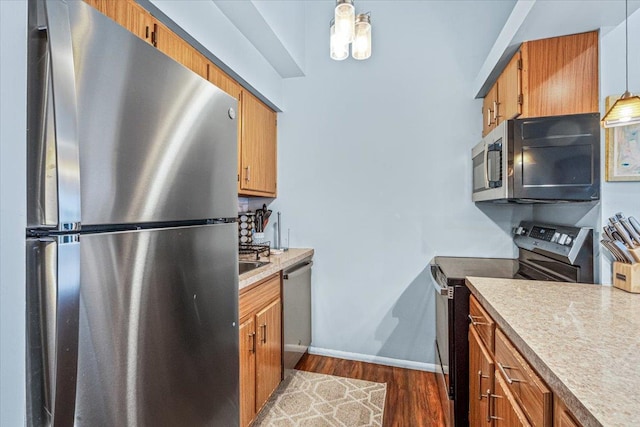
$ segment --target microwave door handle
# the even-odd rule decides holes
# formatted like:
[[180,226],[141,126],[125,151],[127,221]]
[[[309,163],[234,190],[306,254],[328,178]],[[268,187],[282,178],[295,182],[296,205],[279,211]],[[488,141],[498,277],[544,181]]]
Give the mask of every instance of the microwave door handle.
[[489,189],[489,173],[488,169],[489,167],[488,162],[488,158],[489,148],[488,143],[485,142],[484,155],[484,172],[485,184],[485,188]]

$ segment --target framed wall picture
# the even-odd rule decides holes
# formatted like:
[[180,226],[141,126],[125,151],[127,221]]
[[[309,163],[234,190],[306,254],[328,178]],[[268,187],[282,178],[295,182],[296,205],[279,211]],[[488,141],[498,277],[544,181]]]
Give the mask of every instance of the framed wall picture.
[[[606,141],[605,171],[606,181],[640,181],[640,124],[632,124],[632,125],[616,127],[606,129],[605,141]],[[608,111],[611,106],[619,97],[617,96],[607,96],[605,106],[605,111]]]

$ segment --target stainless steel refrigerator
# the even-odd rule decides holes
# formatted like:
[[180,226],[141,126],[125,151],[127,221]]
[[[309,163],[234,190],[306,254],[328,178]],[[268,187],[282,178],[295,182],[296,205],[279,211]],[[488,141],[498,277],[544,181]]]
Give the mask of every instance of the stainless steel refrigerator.
[[235,117],[237,101],[82,2],[29,0],[28,175],[27,281],[28,327],[27,369],[27,425],[84,426],[233,426],[238,424],[238,269],[236,212],[237,124]]

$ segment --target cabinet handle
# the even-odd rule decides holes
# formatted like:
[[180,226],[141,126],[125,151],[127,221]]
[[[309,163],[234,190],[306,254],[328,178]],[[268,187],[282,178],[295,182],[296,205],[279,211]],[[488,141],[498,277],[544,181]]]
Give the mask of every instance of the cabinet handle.
[[491,124],[492,123],[491,118],[491,109],[489,108],[487,108],[487,126],[488,128]]
[[246,172],[245,177],[245,179],[248,183],[250,180],[250,166],[246,166],[245,168]]
[[509,384],[513,384],[515,382],[527,382],[520,379],[511,378],[507,373],[506,370],[509,369],[514,369],[511,367],[502,365],[499,361],[498,363],[498,367],[505,377],[505,378]]
[[252,345],[250,349],[249,350],[250,353],[255,353],[256,347],[256,334],[257,333],[253,332],[249,334],[249,338],[251,339],[252,343]]
[[157,33],[158,25],[154,23],[153,26],[153,30],[151,34],[151,44],[155,47],[157,47]]
[[259,327],[263,328],[263,335],[262,342],[266,344],[267,340],[267,326],[268,325],[264,324]]
[[478,316],[473,316],[469,314],[468,317],[473,325],[475,326],[482,325],[488,325],[491,323],[483,322],[478,322],[473,319],[480,318],[482,317]]
[[482,376],[483,378],[482,372],[480,369],[478,372],[478,384],[479,382],[478,388],[479,396],[479,400],[482,400],[483,396],[482,391]]
[[499,103],[496,101],[494,101],[493,104],[494,107],[493,112],[494,116],[494,120],[493,120],[495,124],[497,124],[498,112]]
[[500,420],[503,419],[494,415],[491,415],[491,399],[500,398],[502,397],[491,393],[491,389],[487,389],[487,416],[486,420],[488,424],[489,423],[493,420]]

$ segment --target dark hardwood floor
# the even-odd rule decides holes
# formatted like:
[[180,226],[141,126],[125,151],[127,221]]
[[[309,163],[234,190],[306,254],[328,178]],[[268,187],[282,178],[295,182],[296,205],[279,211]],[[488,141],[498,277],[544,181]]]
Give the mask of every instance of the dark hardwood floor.
[[384,413],[383,427],[400,426],[415,427],[444,426],[444,418],[437,387],[436,377],[433,373],[386,366],[363,362],[313,355],[305,354],[299,362],[295,369],[307,371],[370,381],[387,383],[387,390]]

